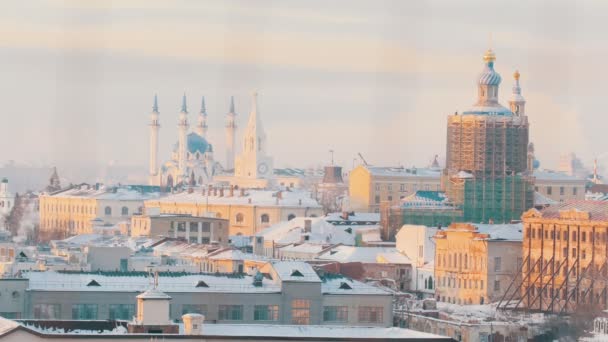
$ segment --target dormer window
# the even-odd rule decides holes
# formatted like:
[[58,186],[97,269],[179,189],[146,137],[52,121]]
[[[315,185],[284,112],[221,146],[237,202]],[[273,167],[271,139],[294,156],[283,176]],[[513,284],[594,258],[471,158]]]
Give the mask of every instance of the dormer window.
[[207,284],[203,281],[202,280],[198,282],[196,286],[198,288],[207,288],[209,287],[208,284]]
[[341,289],[347,290],[351,290],[352,288],[348,283],[344,282],[343,281],[339,287]]
[[92,280],[86,285],[89,286],[97,286],[97,287],[101,286],[97,281],[93,279],[94,280]]
[[304,275],[298,270],[293,270],[291,274],[291,276],[299,277],[303,277]]

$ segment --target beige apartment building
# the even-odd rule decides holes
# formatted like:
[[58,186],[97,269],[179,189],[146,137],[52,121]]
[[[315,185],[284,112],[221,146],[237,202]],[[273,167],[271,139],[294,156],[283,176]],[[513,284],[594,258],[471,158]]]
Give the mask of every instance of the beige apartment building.
[[402,199],[409,195],[413,194],[420,190],[431,191],[440,191],[440,175],[441,171],[439,167],[427,168],[380,167],[361,165],[352,170],[349,176],[349,189],[350,209],[354,211],[369,212],[379,212],[381,202],[387,201],[392,204],[396,204]]
[[52,194],[41,194],[40,199],[40,231],[41,239],[60,238],[75,235],[93,233],[93,220],[98,218],[107,223],[112,224],[127,220],[133,214],[141,211],[145,200],[158,199],[161,195],[158,187],[140,186],[107,187],[96,185],[81,184]]
[[585,192],[586,180],[583,178],[579,178],[562,172],[546,170],[534,170],[535,185],[535,191],[548,198],[556,202],[566,202],[572,200],[585,200]]
[[202,191],[184,192],[171,195],[158,200],[145,201],[146,211],[158,207],[161,214],[188,214],[194,216],[215,216],[215,217],[229,220],[229,235],[254,235],[265,228],[282,221],[287,221],[297,217],[319,217],[323,215],[323,209],[316,200],[312,198],[310,192],[296,190],[292,191],[246,190],[206,189]]
[[215,243],[222,245],[227,245],[229,240],[228,229],[228,220],[212,217],[199,217],[186,214],[160,214],[156,215],[140,214],[136,214],[131,217],[130,236],[135,237],[143,236],[152,237],[165,237],[180,238],[190,243],[206,244]]
[[435,274],[436,284],[435,298],[439,301],[463,305],[474,304],[485,304],[499,301],[507,289],[513,278],[520,275],[520,267],[522,263],[522,224],[480,224],[454,223],[444,230],[439,230],[434,237],[436,243],[435,250]]

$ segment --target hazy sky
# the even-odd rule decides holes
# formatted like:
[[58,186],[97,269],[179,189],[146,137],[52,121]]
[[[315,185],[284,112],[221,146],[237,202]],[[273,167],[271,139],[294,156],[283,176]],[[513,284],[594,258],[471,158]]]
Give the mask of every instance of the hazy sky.
[[145,175],[148,155],[148,121],[154,93],[159,95],[161,130],[161,160],[166,160],[177,137],[177,116],[183,91],[188,95],[191,124],[195,124],[202,94],[206,99],[209,121],[209,140],[215,146],[215,158],[224,163],[224,124],[231,94],[235,96],[240,128],[244,128],[249,110],[249,94],[256,89],[270,149],[277,166],[309,166],[328,162],[330,148],[336,151],[336,161],[350,168],[358,151],[373,165],[427,165],[434,154],[444,155],[446,114],[465,110],[476,100],[476,79],[483,66],[481,57],[490,44],[497,54],[496,68],[503,78],[499,97],[505,106],[513,84],[512,72],[518,68],[531,126],[531,137],[543,166],[554,167],[560,154],[574,151],[588,164],[598,155],[608,164],[605,134],[608,122],[605,97],[607,73],[604,63],[608,56],[606,12],[608,1],[593,1],[307,1],[93,0],[3,0],[0,15],[0,90],[2,123],[0,129],[1,159],[45,163],[117,164],[140,165]]

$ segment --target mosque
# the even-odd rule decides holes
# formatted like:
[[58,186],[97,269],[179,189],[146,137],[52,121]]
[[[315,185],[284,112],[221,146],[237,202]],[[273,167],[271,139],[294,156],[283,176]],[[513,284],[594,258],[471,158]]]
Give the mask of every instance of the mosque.
[[204,184],[221,183],[251,188],[267,188],[273,179],[273,158],[267,154],[266,145],[266,138],[257,104],[257,93],[252,95],[252,106],[247,126],[244,132],[241,154],[235,156],[236,118],[234,98],[231,98],[229,111],[226,115],[226,161],[224,166],[215,160],[213,146],[207,139],[207,114],[203,96],[200,111],[197,116],[197,121],[193,131],[189,131],[187,99],[185,93],[182,99],[182,104],[177,123],[178,139],[173,148],[170,159],[159,166],[158,149],[159,144],[160,116],[157,96],[154,97],[154,102],[150,118],[149,185],[172,187],[179,185],[199,186]]

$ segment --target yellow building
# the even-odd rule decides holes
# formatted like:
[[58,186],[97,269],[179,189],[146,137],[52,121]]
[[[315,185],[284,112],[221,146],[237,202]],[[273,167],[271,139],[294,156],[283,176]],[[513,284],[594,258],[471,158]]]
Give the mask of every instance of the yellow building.
[[379,167],[360,165],[351,171],[349,178],[349,193],[350,209],[355,211],[368,212],[379,212],[381,202],[387,201],[393,204],[397,204],[399,200],[420,190],[435,191],[440,191],[440,167],[431,168]]
[[540,211],[532,209],[523,214],[523,220],[525,235],[523,242],[523,250],[524,264],[522,270],[522,282],[513,286],[520,289],[522,300],[521,305],[530,309],[558,313],[567,313],[574,312],[581,307],[585,310],[605,310],[608,302],[608,293],[606,289],[608,285],[608,201],[570,201],[549,206]]
[[131,186],[112,188],[84,184],[50,194],[44,194],[40,196],[40,236],[42,240],[48,240],[54,238],[61,238],[79,234],[93,233],[93,219],[100,218],[105,222],[111,224],[126,220],[134,213],[141,211],[145,199],[159,198],[158,188],[145,186],[141,187]]
[[469,304],[481,304],[495,302],[500,300],[514,277],[518,276],[521,263],[522,241],[522,224],[478,224],[454,223],[444,230],[439,230],[434,237],[436,243],[435,250],[435,274],[436,284],[435,298],[440,301],[464,305]]
[[535,191],[548,198],[556,202],[566,202],[572,200],[585,200],[585,191],[586,181],[584,178],[580,178],[561,172],[546,170],[534,170],[534,181]]
[[215,215],[215,217],[229,219],[229,235],[253,235],[265,228],[278,222],[290,220],[296,217],[316,217],[324,215],[322,208],[309,192],[299,191],[240,190],[207,189],[197,191],[177,193],[157,200],[145,201],[146,212],[151,208],[159,208],[160,214],[189,214],[195,216],[204,216]]

